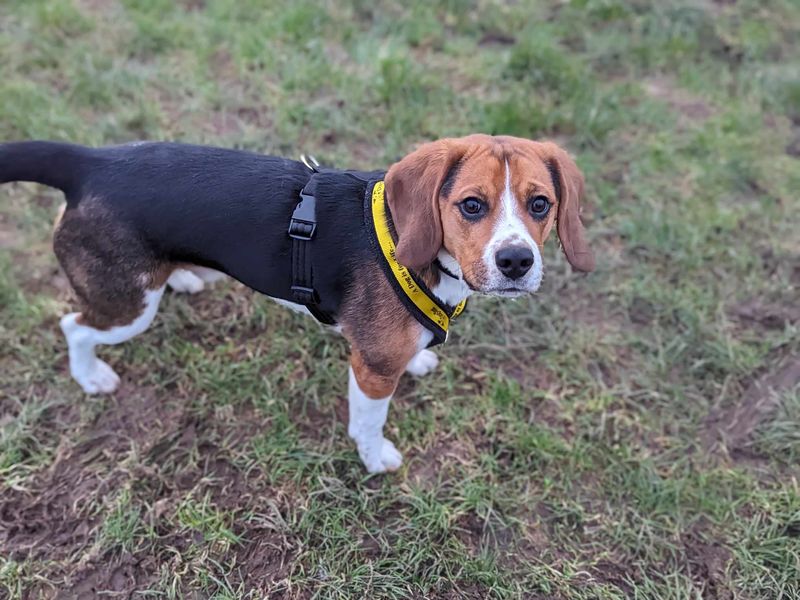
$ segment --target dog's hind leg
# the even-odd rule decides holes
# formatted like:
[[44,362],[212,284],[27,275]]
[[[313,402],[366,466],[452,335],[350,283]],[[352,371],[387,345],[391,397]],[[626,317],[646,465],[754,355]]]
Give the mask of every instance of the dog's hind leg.
[[114,392],[120,381],[119,377],[110,366],[95,355],[95,347],[100,344],[111,345],[122,343],[143,332],[148,328],[156,314],[160,300],[165,288],[163,286],[157,289],[144,291],[144,307],[140,315],[136,317],[127,325],[119,325],[104,329],[94,326],[95,320],[91,312],[71,313],[62,317],[60,324],[68,343],[70,372],[73,378],[79,383],[86,393],[92,394]]
[[205,267],[194,265],[192,265],[187,268],[207,284],[211,284],[225,278],[226,274],[217,270]]
[[167,280],[167,284],[175,293],[186,293],[193,294],[198,293],[204,289],[204,280],[189,269],[181,268],[177,268],[172,273]]
[[81,311],[68,314],[61,319],[61,326],[68,343],[70,371],[73,377],[87,393],[110,393],[119,385],[119,378],[110,366],[95,356],[95,346],[102,344],[119,344],[144,331],[153,320],[166,285],[166,281],[173,267],[161,261],[143,239],[128,227],[120,223],[96,200],[88,198],[75,207],[67,209],[57,225],[54,237],[54,250],[81,304]]
[[167,284],[174,292],[195,294],[203,290],[206,284],[211,284],[225,277],[225,273],[204,267],[192,265],[187,266],[175,269],[168,279]]

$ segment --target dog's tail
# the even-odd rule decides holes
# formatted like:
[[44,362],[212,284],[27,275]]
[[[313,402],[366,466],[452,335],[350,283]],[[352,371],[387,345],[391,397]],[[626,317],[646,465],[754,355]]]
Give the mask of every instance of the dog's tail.
[[69,197],[80,185],[92,154],[92,148],[65,143],[44,141],[24,141],[0,144],[0,184],[15,181],[26,181],[39,183],[62,190]]

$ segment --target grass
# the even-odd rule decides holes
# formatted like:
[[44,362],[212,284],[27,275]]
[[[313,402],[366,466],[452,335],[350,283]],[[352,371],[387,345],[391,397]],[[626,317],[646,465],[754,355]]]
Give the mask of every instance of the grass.
[[387,430],[405,456],[405,466],[393,476],[366,477],[345,432],[345,346],[339,338],[229,282],[194,297],[167,296],[154,326],[133,343],[102,351],[124,378],[123,388],[112,398],[84,397],[69,377],[57,318],[71,307],[71,296],[48,245],[59,194],[31,184],[4,186],[0,198],[0,597],[31,598],[123,592],[138,598],[321,598],[800,599],[799,343],[800,185],[800,9],[790,0],[724,2],[581,0],[562,2],[428,0],[424,2],[198,0],[5,0],[0,9],[0,139],[47,138],[102,145],[136,139],[177,139],[295,156],[310,151],[325,162],[352,168],[384,168],[423,140],[478,131],[555,139],[573,151],[587,178],[586,218],[599,269],[587,278],[572,275],[553,241],[548,248],[546,281],[536,297],[510,303],[478,298],[455,326],[435,376],[401,384]]

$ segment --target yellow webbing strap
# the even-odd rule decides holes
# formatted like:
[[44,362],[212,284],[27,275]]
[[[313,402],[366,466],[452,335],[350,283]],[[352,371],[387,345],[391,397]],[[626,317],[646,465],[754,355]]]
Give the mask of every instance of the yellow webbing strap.
[[459,315],[467,304],[465,299],[456,306],[451,315],[449,315],[417,285],[408,269],[396,260],[396,247],[389,230],[384,201],[384,181],[378,181],[373,188],[371,202],[373,221],[376,231],[378,241],[384,257],[389,265],[394,276],[409,299],[432,321],[447,332],[449,327],[450,319]]

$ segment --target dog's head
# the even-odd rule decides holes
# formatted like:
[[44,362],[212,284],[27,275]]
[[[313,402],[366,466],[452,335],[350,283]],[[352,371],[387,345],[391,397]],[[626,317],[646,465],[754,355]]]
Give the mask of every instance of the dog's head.
[[569,155],[555,144],[505,136],[472,135],[463,138],[445,139],[423,145],[391,167],[385,178],[386,196],[398,236],[397,260],[409,268],[420,269],[430,265],[443,249],[459,263],[465,281],[474,291],[503,296],[515,296],[538,290],[543,272],[541,249],[555,223],[565,255],[574,269],[587,272],[595,268],[594,256],[588,246],[580,216],[580,203],[584,186],[582,175]]

